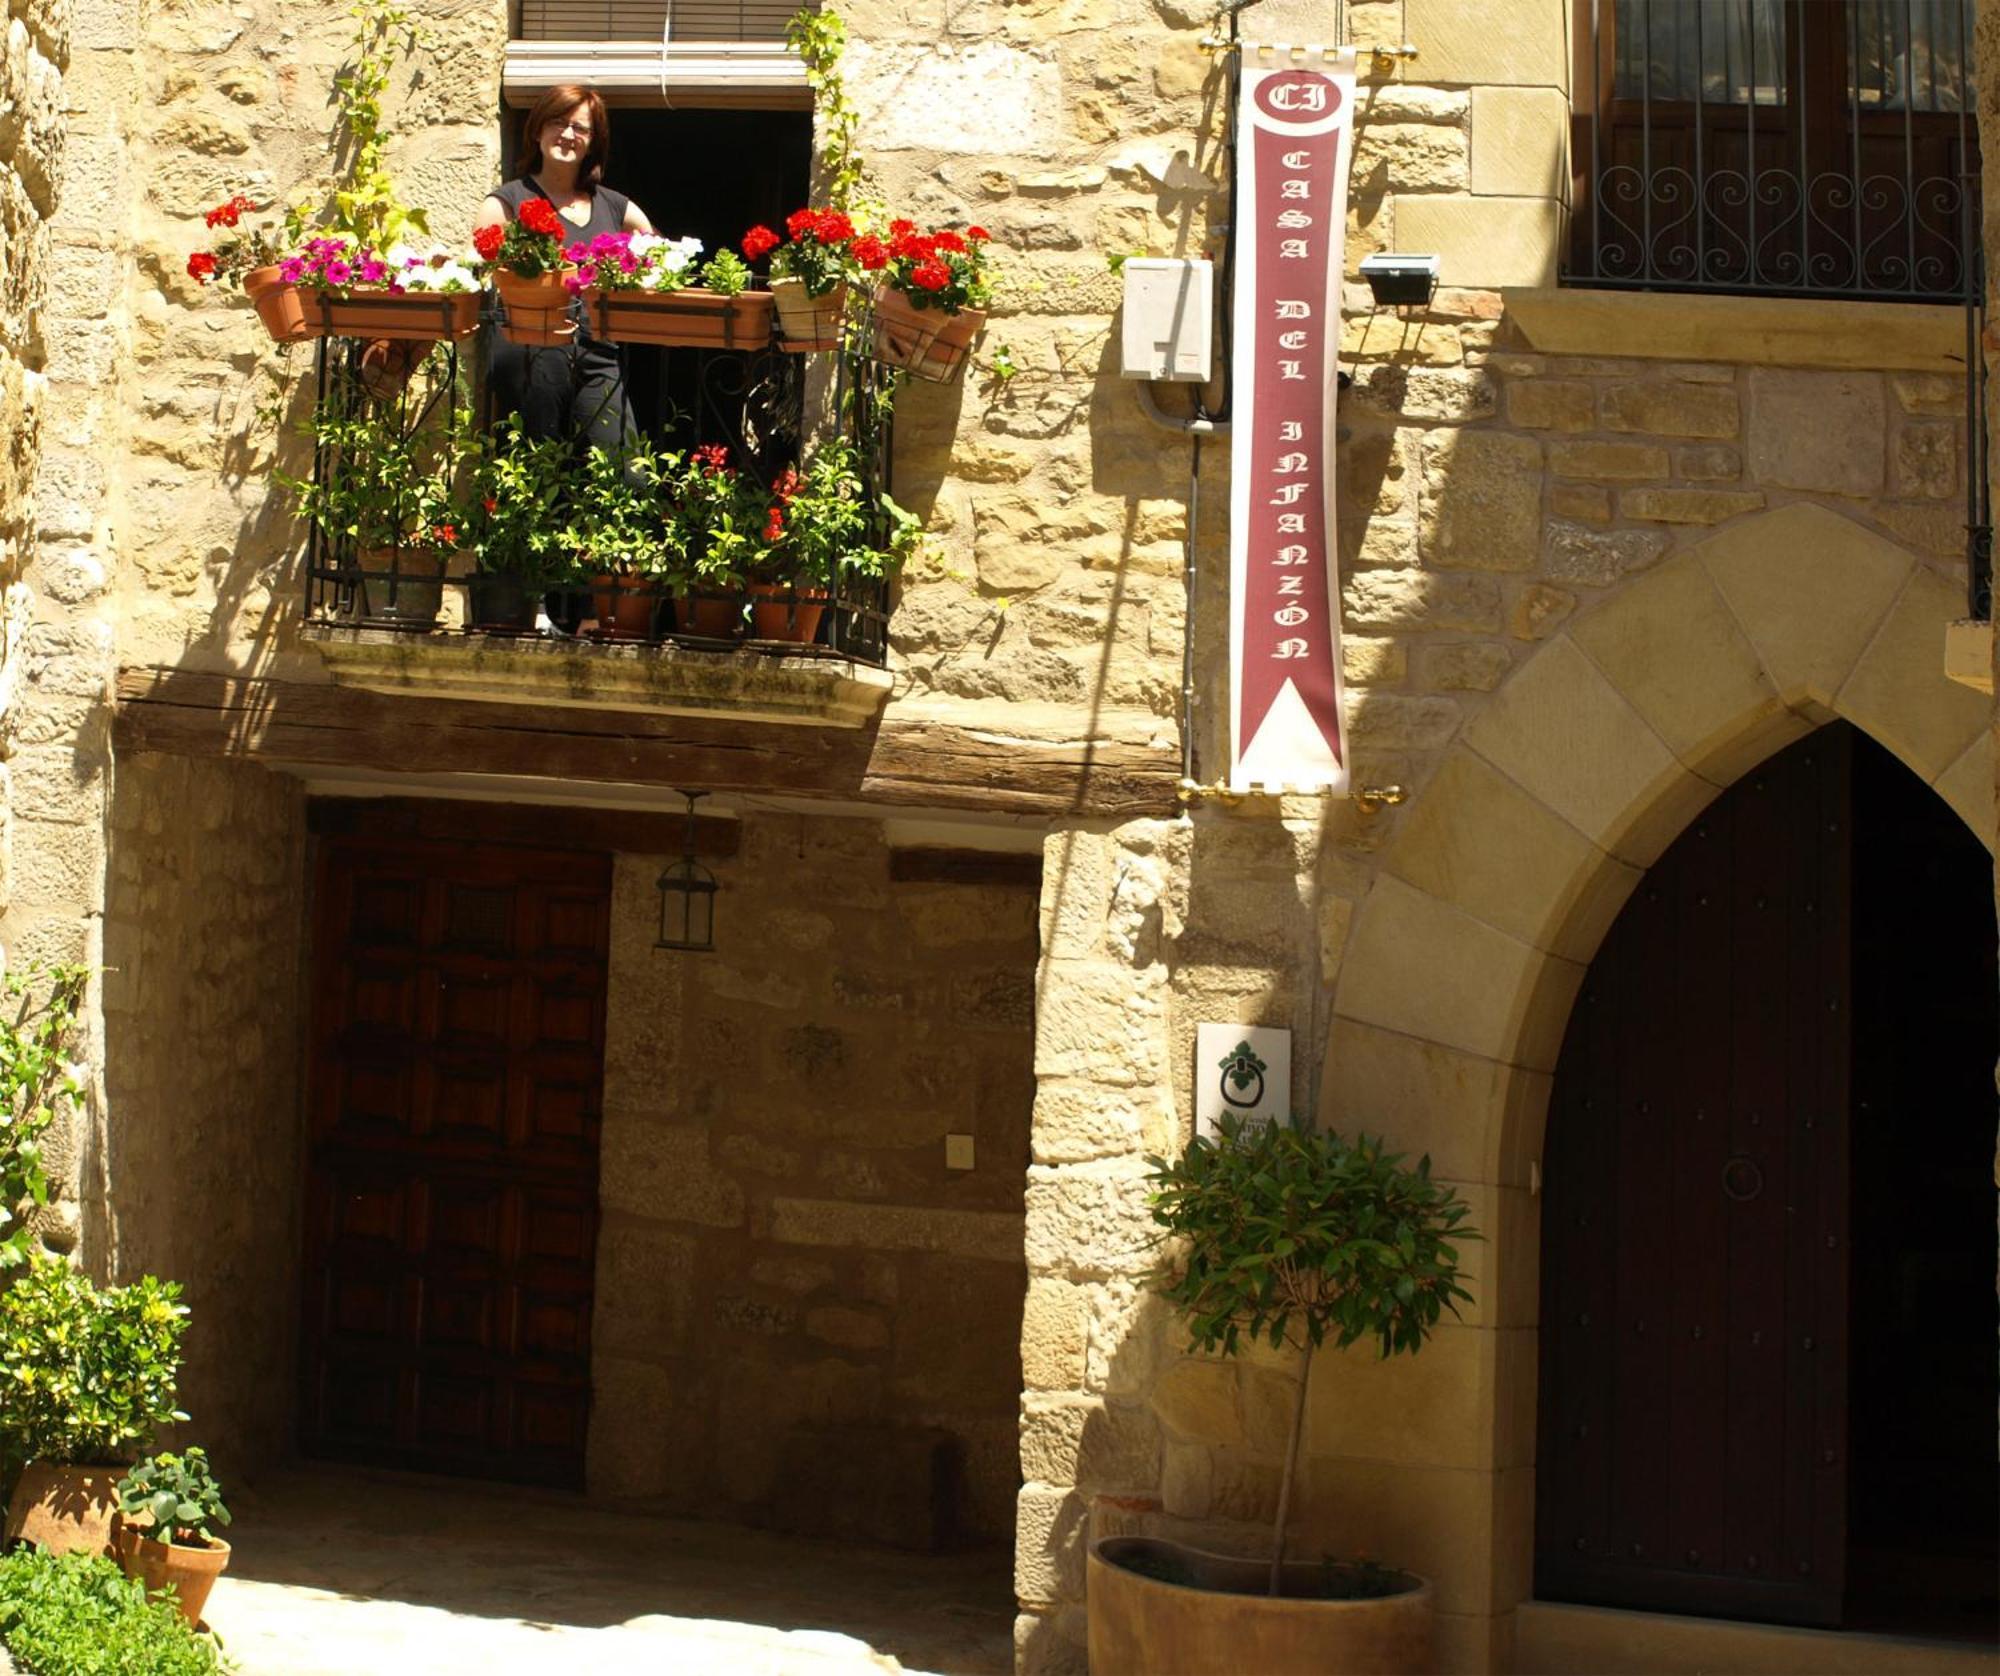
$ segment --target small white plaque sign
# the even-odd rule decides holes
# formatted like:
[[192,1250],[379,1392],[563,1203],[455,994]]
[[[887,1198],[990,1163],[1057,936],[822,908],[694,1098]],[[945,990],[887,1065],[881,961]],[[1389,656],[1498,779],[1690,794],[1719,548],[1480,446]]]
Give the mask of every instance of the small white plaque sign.
[[1230,1024],[1202,1023],[1198,1025],[1194,1083],[1197,1133],[1212,1138],[1218,1133],[1218,1119],[1227,1112],[1253,1124],[1289,1118],[1291,1102],[1291,1033],[1288,1029]]

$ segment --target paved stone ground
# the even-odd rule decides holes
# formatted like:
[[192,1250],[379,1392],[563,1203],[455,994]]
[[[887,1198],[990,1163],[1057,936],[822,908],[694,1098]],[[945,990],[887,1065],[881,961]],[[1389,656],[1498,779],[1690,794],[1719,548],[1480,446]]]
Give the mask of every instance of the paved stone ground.
[[1011,1671],[1013,1606],[1004,1551],[942,1557],[906,1555],[605,1511],[573,1497],[434,1478],[314,1467],[289,1468],[234,1496],[233,1563],[211,1598],[206,1618],[244,1676],[618,1676],[658,1672],[686,1676],[868,1676],[896,1670],[970,1676]]

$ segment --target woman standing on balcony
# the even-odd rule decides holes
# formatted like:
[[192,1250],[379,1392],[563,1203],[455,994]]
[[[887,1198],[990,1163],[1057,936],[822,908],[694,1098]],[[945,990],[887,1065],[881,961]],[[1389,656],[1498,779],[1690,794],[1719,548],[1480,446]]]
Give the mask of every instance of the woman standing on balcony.
[[[524,121],[521,174],[485,199],[473,230],[506,226],[531,198],[547,200],[564,224],[566,242],[586,241],[613,231],[652,233],[652,224],[635,202],[601,183],[609,148],[608,112],[600,95],[592,88],[567,84],[549,89],[533,103]],[[580,326],[570,344],[537,350],[496,340],[489,369],[498,412],[518,412],[530,436],[580,435],[599,447],[618,447],[636,427],[616,348]]]

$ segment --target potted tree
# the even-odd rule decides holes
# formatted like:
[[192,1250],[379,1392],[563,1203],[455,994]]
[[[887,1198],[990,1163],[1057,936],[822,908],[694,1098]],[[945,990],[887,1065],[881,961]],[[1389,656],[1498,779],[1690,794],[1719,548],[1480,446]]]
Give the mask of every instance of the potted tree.
[[35,1255],[0,1298],[0,1438],[11,1461],[24,1463],[8,1508],[5,1537],[43,1544],[59,1552],[107,1552],[125,1462],[120,1456],[161,1424],[188,1418],[176,1408],[176,1387],[186,1315],[178,1286],[150,1276],[101,1290],[61,1257]]
[[231,1548],[212,1528],[232,1522],[203,1450],[196,1445],[179,1454],[163,1452],[137,1464],[126,1474],[119,1491],[120,1514],[113,1539],[118,1559],[126,1574],[141,1581],[151,1595],[172,1587],[178,1607],[189,1626],[197,1626],[214,1583],[228,1564]]
[[1090,1663],[1095,1676],[1174,1669],[1189,1676],[1250,1670],[1415,1673],[1429,1669],[1431,1596],[1428,1583],[1412,1574],[1372,1565],[1287,1561],[1288,1526],[1314,1354],[1328,1340],[1339,1348],[1370,1340],[1383,1356],[1419,1351],[1445,1311],[1470,1297],[1460,1284],[1455,1241],[1478,1237],[1464,1224],[1468,1209],[1451,1189],[1430,1179],[1428,1157],[1412,1167],[1365,1137],[1352,1140],[1298,1122],[1251,1127],[1226,1117],[1216,1141],[1197,1137],[1177,1161],[1151,1158],[1152,1215],[1169,1242],[1151,1283],[1187,1326],[1194,1352],[1230,1355],[1259,1340],[1299,1351],[1299,1381],[1268,1561],[1230,1558],[1154,1537],[1112,1537],[1093,1542],[1088,1559]]

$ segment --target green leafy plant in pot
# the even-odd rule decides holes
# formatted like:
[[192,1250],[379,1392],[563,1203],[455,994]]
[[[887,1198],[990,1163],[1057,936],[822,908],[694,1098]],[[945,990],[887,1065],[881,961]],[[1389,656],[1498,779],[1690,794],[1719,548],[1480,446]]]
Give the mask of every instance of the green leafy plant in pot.
[[532,631],[543,590],[572,578],[574,550],[566,529],[567,503],[576,473],[574,448],[566,437],[534,438],[527,436],[518,417],[471,444],[459,532],[461,548],[472,552],[475,568],[467,580],[469,622],[474,628],[499,632]]
[[1112,1537],[1094,1543],[1089,1558],[1091,1668],[1099,1676],[1167,1668],[1191,1674],[1252,1669],[1416,1672],[1429,1668],[1430,1585],[1384,1568],[1286,1562],[1287,1535],[1314,1357],[1323,1345],[1373,1344],[1383,1358],[1420,1351],[1443,1316],[1465,1300],[1456,1242],[1478,1238],[1455,1191],[1431,1178],[1428,1157],[1411,1166],[1368,1137],[1350,1139],[1295,1122],[1253,1126],[1225,1117],[1216,1140],[1197,1137],[1178,1159],[1149,1158],[1152,1217],[1163,1231],[1163,1254],[1150,1283],[1185,1324],[1193,1352],[1234,1357],[1256,1342],[1299,1352],[1298,1383],[1268,1561],[1232,1559],[1151,1537]]
[[171,1588],[182,1615],[190,1625],[197,1625],[213,1584],[227,1566],[231,1547],[215,1530],[232,1522],[204,1450],[195,1445],[181,1454],[162,1452],[134,1466],[120,1485],[120,1516],[114,1540],[117,1556],[127,1575],[141,1580],[151,1595]]
[[683,546],[678,521],[672,518],[662,479],[680,467],[680,456],[660,453],[641,435],[634,435],[618,448],[587,448],[578,469],[576,491],[568,497],[569,520],[564,541],[573,549],[578,570],[588,578],[599,636],[620,639],[651,639],[670,571],[677,574]]
[[149,1276],[101,1289],[62,1258],[35,1254],[0,1298],[0,1440],[10,1464],[24,1463],[8,1508],[6,1538],[35,1541],[60,1551],[105,1551],[129,1450],[148,1441],[157,1425],[188,1418],[175,1405],[186,1313],[177,1285]]

